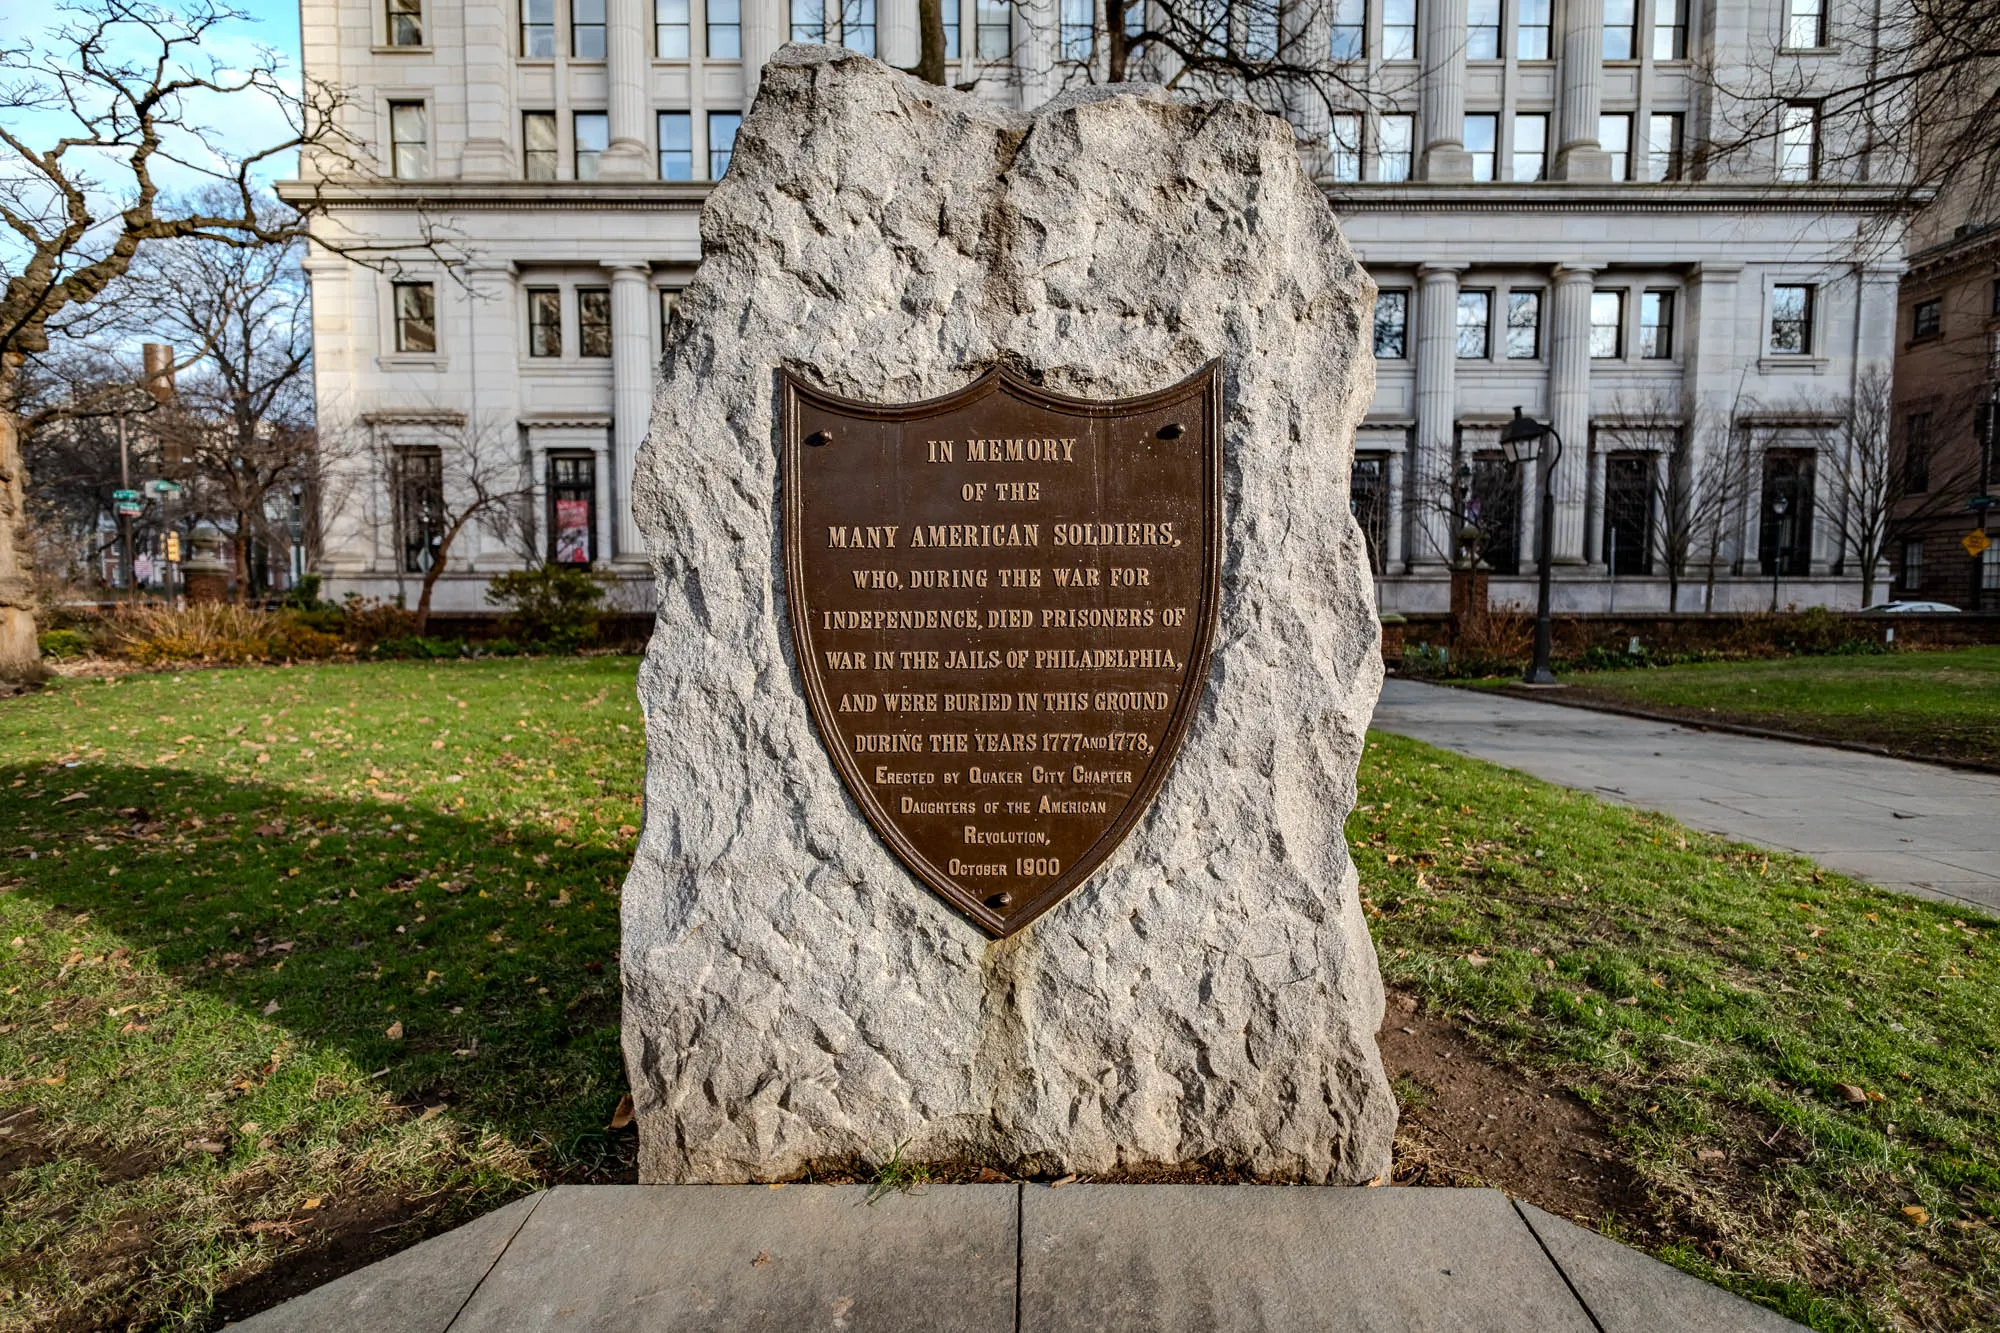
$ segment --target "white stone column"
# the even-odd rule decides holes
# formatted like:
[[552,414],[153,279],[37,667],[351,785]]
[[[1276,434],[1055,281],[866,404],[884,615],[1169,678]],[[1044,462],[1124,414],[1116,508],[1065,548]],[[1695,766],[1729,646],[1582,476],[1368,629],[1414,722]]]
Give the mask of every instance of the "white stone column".
[[303,263],[310,285],[312,326],[317,357],[316,384],[322,440],[334,445],[326,451],[330,476],[322,514],[321,571],[333,578],[364,575],[370,567],[373,548],[368,513],[374,487],[379,485],[368,449],[368,427],[358,418],[352,397],[355,378],[354,357],[365,344],[356,334],[352,310],[352,264],[338,255],[316,250]]
[[[466,105],[467,135],[460,157],[459,176],[465,179],[511,179],[518,175],[509,80],[513,67],[506,7],[498,0],[465,0],[462,6],[464,91]],[[434,25],[444,16],[434,7],[428,16]]]
[[1464,93],[1466,78],[1467,0],[1429,0],[1423,6],[1420,90],[1422,150],[1417,173],[1420,179],[1435,181],[1470,181],[1472,159],[1463,146]]
[[653,371],[649,301],[651,297],[650,266],[640,262],[614,262],[605,264],[612,274],[613,449],[615,482],[612,501],[617,517],[616,560],[643,560],[644,546],[632,509],[632,483],[636,454],[646,436],[652,399]]
[[1428,264],[1418,267],[1415,375],[1415,428],[1412,455],[1404,482],[1411,528],[1409,566],[1439,569],[1449,562],[1455,537],[1446,499],[1452,479],[1455,425],[1456,307],[1463,264]]
[[[1567,0],[1561,5],[1562,15],[1558,144],[1552,177],[1560,180],[1609,180],[1611,170],[1610,159],[1599,143],[1599,118],[1602,82],[1603,0]],[[1637,151],[1641,137],[1636,125],[1632,142],[1627,152]]]
[[606,0],[609,141],[598,166],[601,179],[631,180],[651,178],[655,173],[648,147],[650,137],[646,123],[649,100],[647,85],[652,44],[645,0]]
[[1392,573],[1392,567],[1400,563],[1406,565],[1408,560],[1404,520],[1407,467],[1407,441],[1405,450],[1390,453],[1387,458],[1385,485],[1385,502],[1387,510],[1386,532],[1381,558],[1383,576]]
[[1549,391],[1550,422],[1562,438],[1563,450],[1555,478],[1555,519],[1552,550],[1555,563],[1575,563],[1583,558],[1586,482],[1590,466],[1590,304],[1597,267],[1585,265],[1559,265],[1555,267],[1551,317]]
[[917,0],[878,0],[877,15],[878,55],[886,63],[901,69],[913,68],[918,61],[921,41]]
[[744,107],[746,112],[757,90],[763,65],[788,38],[789,33],[786,0],[741,0],[741,41],[744,89]]

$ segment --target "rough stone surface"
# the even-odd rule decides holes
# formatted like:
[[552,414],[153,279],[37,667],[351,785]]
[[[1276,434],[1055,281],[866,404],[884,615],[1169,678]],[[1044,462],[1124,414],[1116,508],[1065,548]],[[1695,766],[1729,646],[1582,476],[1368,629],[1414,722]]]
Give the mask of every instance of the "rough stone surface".
[[[814,1162],[971,1159],[1015,1168],[1106,1173],[1188,1163],[1310,1181],[1364,1181],[1388,1169],[1395,1111],[1374,1043],[1383,991],[1341,830],[1381,672],[1365,548],[1347,507],[1352,432],[1372,389],[1365,330],[1374,294],[1282,124],[1240,104],[1179,102],[1157,88],[1112,88],[1059,99],[1031,118],[994,108],[830,47],[781,50],[703,215],[704,264],[679,306],[634,487],[637,514],[658,569],[659,622],[639,683],[648,718],[647,817],[623,904],[624,1041],[641,1133],[641,1180],[728,1182],[796,1177]],[[1221,617],[1205,697],[1175,768],[1146,817],[1090,881],[1018,936],[993,944],[901,869],[852,804],[810,721],[786,631],[780,540],[776,370],[787,363],[843,396],[902,403],[952,391],[1001,358],[1078,397],[1117,398],[1174,384],[1214,357],[1223,361],[1227,536]]]

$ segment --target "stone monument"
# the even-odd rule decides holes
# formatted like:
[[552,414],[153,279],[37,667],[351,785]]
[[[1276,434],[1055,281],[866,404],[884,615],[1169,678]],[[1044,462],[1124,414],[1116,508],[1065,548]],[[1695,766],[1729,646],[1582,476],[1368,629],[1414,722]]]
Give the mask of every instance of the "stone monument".
[[1259,1178],[1361,1183],[1387,1172],[1396,1113],[1375,1045],[1383,992],[1342,830],[1382,669],[1364,543],[1347,507],[1352,434],[1371,393],[1370,284],[1300,163],[1289,127],[1249,107],[1128,85],[1062,96],[1028,117],[834,48],[792,45],[777,53],[703,217],[704,261],[671,329],[633,500],[658,572],[659,622],[639,681],[648,737],[645,826],[623,900],[624,1042],[647,1182],[747,1182],[888,1159],[978,1163],[1024,1173],[1134,1173],[1193,1164]]

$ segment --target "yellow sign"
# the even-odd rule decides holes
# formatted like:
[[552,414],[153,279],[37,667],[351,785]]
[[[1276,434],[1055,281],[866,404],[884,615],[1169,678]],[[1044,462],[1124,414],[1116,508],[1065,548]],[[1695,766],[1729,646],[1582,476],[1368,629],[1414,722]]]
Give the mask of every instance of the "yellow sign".
[[1969,556],[1977,559],[1992,543],[1984,530],[1974,530],[1962,537],[1961,544]]

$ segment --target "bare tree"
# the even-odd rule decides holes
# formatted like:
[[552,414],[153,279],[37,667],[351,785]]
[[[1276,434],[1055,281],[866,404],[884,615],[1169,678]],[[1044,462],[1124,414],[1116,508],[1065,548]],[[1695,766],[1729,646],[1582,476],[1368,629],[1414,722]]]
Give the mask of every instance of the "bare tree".
[[[1745,532],[1750,508],[1757,490],[1756,447],[1752,432],[1741,420],[1754,408],[1754,401],[1740,391],[1729,405],[1697,409],[1689,436],[1692,455],[1694,511],[1689,520],[1691,545],[1701,553],[1704,578],[1703,611],[1713,611],[1716,575],[1724,563],[1723,554]],[[1740,549],[1732,556],[1732,565],[1741,559]]]

